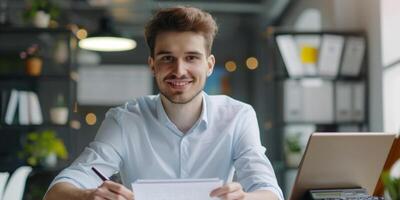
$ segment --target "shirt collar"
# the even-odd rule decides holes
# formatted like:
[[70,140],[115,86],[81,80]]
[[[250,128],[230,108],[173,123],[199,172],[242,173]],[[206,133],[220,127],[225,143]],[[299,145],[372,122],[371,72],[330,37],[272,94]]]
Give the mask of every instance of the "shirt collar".
[[[168,126],[172,125],[176,126],[172,123],[168,117],[162,104],[161,97],[160,93],[159,95],[158,93],[157,98],[156,107],[157,117],[159,121],[163,124]],[[203,124],[207,129],[208,123],[208,107],[207,105],[208,95],[204,92],[201,93],[202,97],[202,109],[201,114],[199,120],[193,125],[196,126]]]

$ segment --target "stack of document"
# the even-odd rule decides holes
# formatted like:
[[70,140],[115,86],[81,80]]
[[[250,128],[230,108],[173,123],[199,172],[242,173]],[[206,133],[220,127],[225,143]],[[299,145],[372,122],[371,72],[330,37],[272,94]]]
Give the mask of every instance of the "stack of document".
[[138,180],[132,184],[132,188],[135,196],[135,200],[195,200],[216,200],[219,198],[212,198],[209,196],[212,191],[222,186],[223,181],[216,178],[210,179],[176,179],[154,180]]

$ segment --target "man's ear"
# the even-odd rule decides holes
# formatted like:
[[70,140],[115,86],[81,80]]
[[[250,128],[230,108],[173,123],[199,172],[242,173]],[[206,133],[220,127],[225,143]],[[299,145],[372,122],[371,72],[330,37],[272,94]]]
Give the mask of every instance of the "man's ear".
[[148,58],[148,64],[153,75],[153,77],[155,73],[154,64],[154,60],[150,55]]
[[207,60],[208,64],[208,69],[207,76],[210,76],[212,74],[215,63],[215,59],[214,55],[211,54],[208,58]]

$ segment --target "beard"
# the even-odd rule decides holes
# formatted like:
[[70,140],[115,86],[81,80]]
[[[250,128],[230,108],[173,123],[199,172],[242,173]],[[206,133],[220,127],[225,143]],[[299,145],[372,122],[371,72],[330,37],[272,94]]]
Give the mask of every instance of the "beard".
[[160,91],[161,94],[169,100],[167,101],[169,101],[174,104],[186,104],[190,102],[198,96],[202,92],[203,88],[202,88],[198,90],[193,96],[189,97],[189,99],[178,100],[174,99],[174,96],[178,96],[183,94],[182,92],[175,94],[170,94],[172,95],[167,94],[161,90]]
[[[159,90],[160,88],[160,93],[167,99],[172,103],[177,104],[186,104],[190,102],[195,98],[202,92],[204,88],[204,84],[201,86],[197,88],[198,87],[191,88],[189,88],[193,90],[186,91],[169,92],[169,91],[168,87],[164,89],[161,87],[163,83],[167,85],[166,82],[169,79],[183,79],[181,80],[188,79],[192,79],[184,75],[178,78],[174,75],[169,76],[164,78],[162,83],[157,82]],[[195,78],[191,78],[193,79],[191,84],[195,83],[199,84],[199,80]],[[196,91],[192,91],[194,90],[198,90]],[[187,96],[184,95],[189,95]]]

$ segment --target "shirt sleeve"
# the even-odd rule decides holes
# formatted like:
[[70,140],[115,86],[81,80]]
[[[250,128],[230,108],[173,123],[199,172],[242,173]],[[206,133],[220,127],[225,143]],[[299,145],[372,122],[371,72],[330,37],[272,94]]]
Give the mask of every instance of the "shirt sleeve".
[[239,126],[239,131],[234,144],[234,149],[233,156],[237,179],[247,193],[258,190],[269,190],[276,194],[281,200],[284,200],[283,195],[278,183],[272,166],[265,154],[265,149],[261,144],[256,114],[253,108],[249,106],[241,115],[242,122]]
[[112,109],[107,112],[105,119],[102,123],[93,142],[90,143],[73,163],[68,167],[60,172],[49,186],[50,189],[55,184],[61,182],[67,182],[83,189],[96,188],[103,182],[90,168],[94,166],[105,175],[109,177],[119,170],[122,160],[123,153],[122,148],[122,130],[117,120],[118,112],[116,109]]

